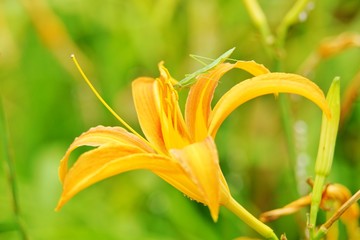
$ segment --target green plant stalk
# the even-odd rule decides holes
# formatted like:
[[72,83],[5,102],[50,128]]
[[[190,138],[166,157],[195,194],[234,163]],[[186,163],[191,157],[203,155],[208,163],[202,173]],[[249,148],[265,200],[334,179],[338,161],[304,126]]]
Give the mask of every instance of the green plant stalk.
[[301,12],[302,12],[309,2],[311,0],[298,0],[293,6],[287,13],[280,24],[277,30],[277,44],[281,50],[284,45],[284,44],[287,34],[288,28],[292,25],[299,21],[299,16]]
[[[265,48],[267,52],[274,61],[274,71],[282,72],[283,66],[282,59],[277,52],[274,45],[274,37],[271,31],[266,17],[258,3],[257,0],[243,0],[249,14],[255,26],[258,28],[264,42]],[[291,113],[288,99],[280,93],[279,98],[279,104],[281,121],[284,129],[287,146],[289,157],[290,164],[292,168],[292,173],[289,173],[289,179],[291,179],[291,185],[294,186],[296,185],[296,179],[293,166],[295,166],[296,154],[294,139],[293,128],[293,121],[289,117]],[[281,49],[280,52],[282,52],[284,47],[283,41],[278,50]],[[291,193],[296,197],[296,192]],[[276,37],[279,38],[279,36]]]
[[266,51],[271,55],[273,55],[273,49],[269,46],[272,46],[274,42],[274,37],[272,33],[271,32],[267,19],[264,13],[258,3],[257,0],[243,0],[245,6],[254,24],[259,30],[264,42]]
[[278,240],[278,238],[275,234],[273,230],[250,213],[243,207],[234,199],[230,196],[229,200],[224,206],[236,215],[249,226],[265,238],[269,240]]
[[340,114],[340,81],[337,76],[333,81],[331,85],[328,93],[326,98],[330,108],[331,112],[331,117],[329,120],[324,113],[322,119],[322,123],[320,136],[320,140],[317,157],[315,165],[315,177],[314,184],[312,192],[312,198],[310,212],[309,226],[311,237],[314,237],[314,231],[316,223],[317,215],[322,196],[323,188],[326,178],[329,174],[331,169],[333,158],[339,122]]
[[[298,17],[301,12],[305,8],[309,1],[310,0],[298,0],[288,12],[283,19],[279,26],[277,30],[276,39],[276,44],[274,52],[275,64],[275,71],[283,71],[283,57],[285,41],[288,29],[290,26],[298,21]],[[280,113],[283,126],[285,133],[286,141],[287,139],[288,152],[291,166],[294,167],[296,163],[296,159],[297,155],[295,147],[293,127],[293,121],[288,117],[291,116],[291,112],[288,99],[283,96],[279,96]],[[293,169],[292,183],[296,184],[295,169]]]
[[16,224],[19,231],[23,240],[29,239],[28,238],[24,228],[22,222],[20,215],[19,203],[17,195],[17,185],[15,175],[15,169],[10,157],[9,150],[8,152],[9,147],[7,139],[7,134],[5,120],[5,116],[1,99],[0,97],[0,127],[1,137],[0,141],[1,141],[0,149],[2,154],[2,158],[4,159],[5,163],[5,170],[7,171],[8,181],[10,186],[12,201],[12,206]]
[[280,115],[282,125],[285,135],[287,150],[291,172],[287,171],[288,185],[290,185],[289,192],[293,198],[297,198],[299,194],[295,186],[297,186],[296,177],[296,171],[295,167],[296,165],[297,153],[295,147],[295,141],[293,123],[294,122],[291,116],[291,109],[289,104],[289,100],[285,94],[279,94],[278,101],[279,101]]
[[[243,0],[246,8],[255,26],[258,28],[263,40],[264,46],[265,44],[265,49],[270,57],[274,60],[275,66],[275,71],[282,71],[282,64],[281,59],[275,50],[273,46],[274,42],[274,37],[270,29],[268,22],[264,13],[259,5],[257,0]],[[281,118],[285,132],[285,136],[287,141],[289,151],[290,165],[294,167],[296,155],[293,132],[292,123],[291,119],[289,119],[290,114],[290,110],[289,103],[285,97],[280,94],[279,99]],[[266,237],[269,239],[277,239],[276,235],[275,235],[271,229],[269,230],[267,226],[262,230],[266,232],[261,233],[261,235]],[[296,183],[295,174],[291,174],[289,178],[294,186]],[[242,219],[244,218],[240,211],[237,215]],[[283,49],[283,45],[281,45],[281,49]],[[255,224],[251,224],[247,223],[251,226]],[[260,231],[256,230],[260,233],[261,229]],[[266,236],[263,234],[268,234]]]

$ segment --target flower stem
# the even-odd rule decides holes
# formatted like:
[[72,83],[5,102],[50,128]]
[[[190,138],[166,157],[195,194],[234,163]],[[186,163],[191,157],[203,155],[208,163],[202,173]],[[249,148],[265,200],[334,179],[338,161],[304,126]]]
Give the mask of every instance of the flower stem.
[[15,218],[15,222],[17,229],[18,229],[23,240],[27,240],[28,237],[24,228],[20,214],[19,202],[17,195],[17,185],[15,175],[15,169],[9,153],[9,148],[5,120],[5,116],[1,99],[0,97],[0,132],[3,134],[0,134],[1,138],[0,139],[0,151],[5,162],[5,167],[7,174],[12,200],[12,205],[13,211]]
[[[245,6],[254,24],[258,29],[262,36],[263,43],[267,52],[273,61],[273,71],[278,72],[282,72],[283,70],[284,42],[288,26],[295,22],[294,16],[296,16],[303,8],[304,3],[299,3],[304,0],[299,0],[285,17],[282,23],[283,26],[280,26],[281,34],[278,33],[275,37],[272,33],[265,15],[257,1],[258,0],[243,0]],[[280,94],[278,98],[279,102],[279,107],[281,120],[285,135],[287,145],[289,160],[289,164],[292,169],[291,173],[287,173],[291,186],[296,186],[296,176],[294,167],[296,163],[296,159],[297,155],[295,147],[293,128],[293,120],[291,117],[291,109],[287,97]],[[298,194],[295,188],[291,188],[291,194],[295,199]],[[275,40],[277,44],[275,47]]]
[[224,206],[236,215],[249,226],[252,228],[261,235],[267,239],[272,240],[278,240],[278,238],[275,234],[273,230],[254,216],[250,213],[243,207],[234,199],[231,196]]
[[277,33],[277,41],[279,48],[283,48],[287,33],[289,27],[299,21],[299,17],[301,13],[306,7],[309,2],[309,0],[298,0],[288,12],[283,19],[278,28]]
[[265,49],[268,53],[268,54],[272,56],[274,54],[272,46],[274,42],[274,37],[271,31],[266,17],[264,13],[258,3],[257,0],[243,0],[245,6],[254,24],[258,28],[263,40],[264,46],[265,44]]

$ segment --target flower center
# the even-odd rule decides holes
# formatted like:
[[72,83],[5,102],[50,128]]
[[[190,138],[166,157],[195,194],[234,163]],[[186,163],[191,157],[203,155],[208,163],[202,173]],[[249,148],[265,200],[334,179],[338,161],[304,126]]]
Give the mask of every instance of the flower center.
[[174,89],[171,76],[165,68],[160,68],[160,78],[156,78],[159,91],[160,110],[159,114],[160,118],[163,137],[166,148],[169,149],[175,148],[179,149],[184,147],[190,143],[189,138],[185,124],[182,116],[181,111],[178,105],[178,98],[179,100],[178,92]]

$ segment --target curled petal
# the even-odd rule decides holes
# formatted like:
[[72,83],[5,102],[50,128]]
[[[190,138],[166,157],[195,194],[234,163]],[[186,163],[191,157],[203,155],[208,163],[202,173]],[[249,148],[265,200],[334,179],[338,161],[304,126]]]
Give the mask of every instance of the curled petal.
[[292,202],[281,208],[276,209],[262,213],[259,217],[259,219],[263,222],[267,222],[275,220],[282,216],[284,216],[292,214],[298,211],[302,208],[310,204],[311,202],[311,197],[312,196],[309,195],[302,197]]
[[80,191],[89,186],[104,179],[130,170],[143,169],[161,173],[166,175],[170,175],[174,173],[179,173],[181,169],[178,164],[171,159],[160,155],[149,153],[145,153],[134,147],[112,144],[107,144],[85,153],[80,156],[77,161],[67,173],[64,177],[63,186],[63,190],[61,198],[56,209],[58,210],[71,198]]
[[207,123],[208,119],[211,109],[211,102],[216,87],[221,76],[231,69],[232,69],[232,64],[221,64],[211,71],[209,73],[198,76],[197,81],[190,89],[186,104],[185,115],[185,120],[189,128],[189,132],[193,135],[191,136],[194,141],[202,141],[207,135]]
[[321,110],[325,113],[327,117],[330,117],[330,111],[324,95],[320,88],[315,84],[309,80],[296,74],[278,73],[270,73],[253,77],[255,78],[248,79],[236,85],[223,95],[214,108],[209,120],[209,134],[214,137],[219,127],[226,117],[237,107],[247,101],[259,96],[274,93],[291,93],[301,95],[312,101],[321,108]]
[[256,63],[255,61],[238,61],[234,64],[234,68],[238,68],[244,70],[253,75],[256,76],[268,73],[270,72],[264,65]]
[[72,151],[77,148],[83,146],[89,146],[96,147],[108,144],[117,144],[126,146],[130,146],[134,148],[138,149],[139,152],[154,152],[148,145],[148,144],[131,133],[120,127],[111,127],[97,126],[84,133],[75,139],[68,149],[66,153],[62,159],[60,163],[59,170],[59,176],[62,183],[68,171],[68,159]]
[[197,186],[202,198],[199,200],[209,207],[212,218],[216,221],[218,217],[220,202],[221,178],[221,171],[219,165],[216,147],[211,137],[207,137],[204,141],[192,144],[180,150],[174,149],[170,151],[176,160],[177,159],[189,178]]
[[[326,200],[334,200],[340,203],[341,206],[343,204],[351,198],[351,192],[344,186],[340,184],[330,184],[326,187],[324,197],[322,200],[322,205],[325,205]],[[360,212],[359,205],[358,203],[354,203],[347,209],[341,217],[341,219],[345,222],[357,221],[358,218],[359,220]]]
[[198,76],[197,81],[191,88],[187,99],[185,113],[185,118],[186,122],[189,127],[189,131],[192,135],[193,141],[202,141],[208,134],[208,120],[210,116],[211,110],[211,102],[216,88],[220,79],[224,74],[232,69],[237,68],[242,69],[246,71],[255,76],[268,73],[270,71],[262,65],[257,63],[253,61],[239,61],[234,64],[226,63],[220,64],[212,70],[207,73]]

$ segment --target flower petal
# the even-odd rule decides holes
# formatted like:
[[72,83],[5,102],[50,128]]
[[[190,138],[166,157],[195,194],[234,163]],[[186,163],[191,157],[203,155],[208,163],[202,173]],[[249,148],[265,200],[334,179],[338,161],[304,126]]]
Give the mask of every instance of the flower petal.
[[68,149],[65,155],[62,159],[60,163],[59,170],[59,176],[62,183],[68,170],[68,159],[72,151],[77,148],[81,146],[90,146],[97,147],[102,145],[111,144],[127,145],[137,149],[141,152],[153,152],[153,150],[142,140],[136,136],[131,133],[120,127],[111,127],[97,126],[84,133],[80,136],[75,139]]
[[182,168],[179,164],[177,169],[174,168],[171,172],[172,173],[159,171],[154,170],[153,172],[165,181],[181,192],[192,200],[194,200],[198,202],[202,202],[204,201],[202,193],[200,192],[198,187],[189,177],[185,172],[183,168]]
[[257,63],[253,61],[239,61],[234,64],[226,63],[220,64],[211,71],[205,74],[198,76],[197,81],[191,88],[187,99],[185,113],[185,119],[189,129],[191,136],[194,141],[202,141],[208,134],[208,121],[211,111],[211,103],[214,93],[216,87],[220,78],[227,72],[234,68],[242,69],[256,76],[259,75],[264,74],[270,71],[262,65]]
[[159,111],[162,130],[163,138],[167,149],[176,148],[182,148],[190,143],[189,135],[185,123],[181,110],[179,106],[179,97],[177,91],[174,89],[173,82],[174,81],[167,69],[164,66],[162,61],[159,65],[160,76],[156,84],[157,88],[156,94],[160,106]]
[[313,82],[301,76],[295,74],[281,73],[267,73],[244,81],[236,85],[223,95],[214,108],[209,120],[210,121],[209,128],[209,134],[214,137],[219,127],[226,117],[236,108],[243,103],[249,100],[262,95],[274,93],[276,94],[281,92],[286,93],[292,93],[304,96],[318,105],[327,116],[330,117],[330,111],[324,95],[320,88]]
[[170,152],[179,162],[189,177],[196,185],[202,197],[201,201],[209,207],[212,218],[216,221],[218,217],[220,202],[221,174],[216,147],[211,137],[207,137],[204,141],[192,144],[182,149],[172,149]]
[[160,75],[159,79],[145,78],[139,78],[133,82],[133,93],[134,101],[140,124],[144,133],[151,143],[154,143],[156,148],[166,155],[167,149],[174,148],[181,148],[189,144],[189,137],[185,123],[178,102],[178,96],[172,84],[173,80],[161,61],[159,65]]
[[89,186],[104,179],[127,171],[139,169],[146,169],[152,171],[160,172],[163,174],[180,173],[181,169],[177,163],[170,158],[156,154],[141,152],[137,147],[114,144],[107,144],[85,153],[80,156],[76,162],[64,177],[63,190],[61,198],[56,209],[58,210],[71,198],[80,191]]
[[154,92],[156,88],[155,84],[156,80],[152,78],[141,77],[133,81],[132,86],[133,97],[136,110],[141,128],[147,139],[160,151],[164,153],[166,152],[165,145],[163,139],[161,125],[160,117],[158,111],[159,108],[156,96]]

